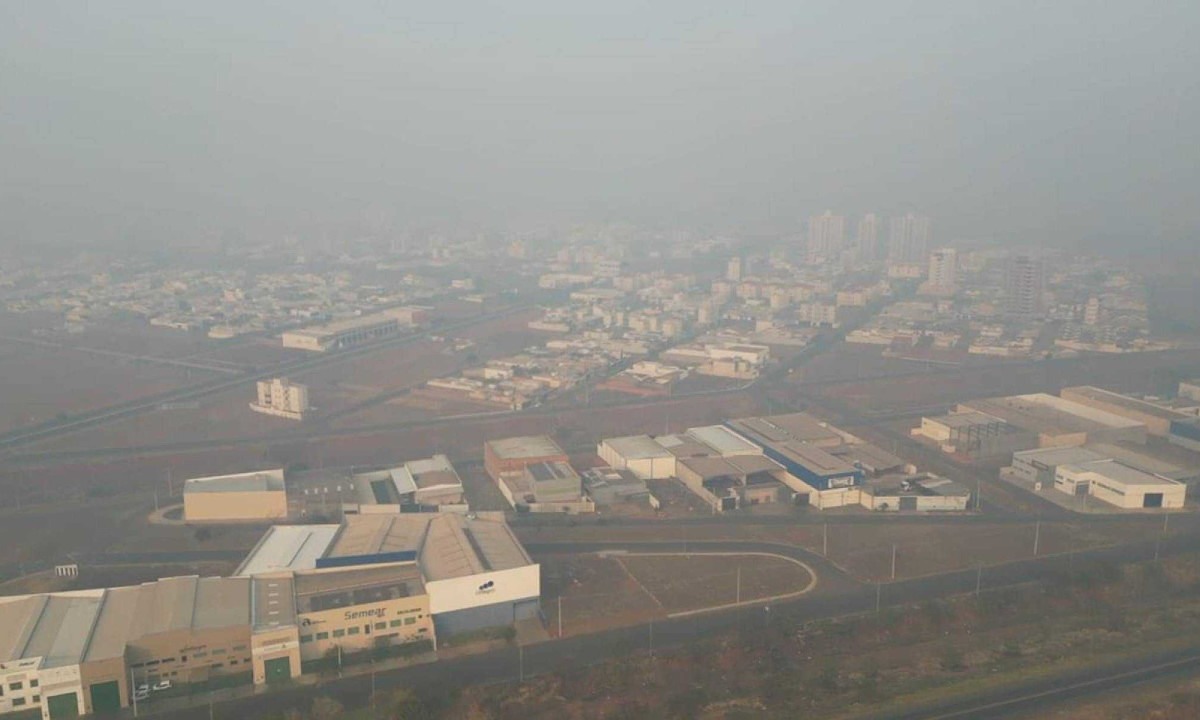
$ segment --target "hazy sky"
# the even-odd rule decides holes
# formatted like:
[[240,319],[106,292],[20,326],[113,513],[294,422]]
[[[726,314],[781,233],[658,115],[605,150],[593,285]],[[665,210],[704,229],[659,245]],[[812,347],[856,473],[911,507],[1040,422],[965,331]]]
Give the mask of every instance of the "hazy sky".
[[1013,238],[1028,242],[1200,243],[1200,4],[1196,0],[987,2],[733,2],[726,0],[480,3],[326,0],[168,2],[9,0],[0,5],[0,234],[11,241],[133,239],[164,244],[245,228],[344,228],[467,220],[501,224],[551,219],[787,229],[810,212],[922,211],[934,218],[936,239]]

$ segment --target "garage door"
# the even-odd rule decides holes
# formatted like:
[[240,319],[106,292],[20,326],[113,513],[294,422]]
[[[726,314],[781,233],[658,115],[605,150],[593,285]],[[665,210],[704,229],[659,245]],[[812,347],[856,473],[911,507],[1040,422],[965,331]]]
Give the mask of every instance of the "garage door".
[[98,714],[118,712],[122,706],[118,681],[113,681],[90,685],[90,695],[92,712]]
[[899,499],[899,509],[903,511],[905,510],[914,511],[918,509],[918,498],[914,496],[901,496]]
[[76,693],[70,693],[47,697],[47,707],[51,720],[58,720],[61,718],[75,718],[80,716],[78,704],[78,699]]
[[1143,507],[1148,508],[1161,508],[1163,505],[1163,493],[1144,493]]
[[272,683],[291,680],[290,657],[282,657],[265,661],[266,683]]

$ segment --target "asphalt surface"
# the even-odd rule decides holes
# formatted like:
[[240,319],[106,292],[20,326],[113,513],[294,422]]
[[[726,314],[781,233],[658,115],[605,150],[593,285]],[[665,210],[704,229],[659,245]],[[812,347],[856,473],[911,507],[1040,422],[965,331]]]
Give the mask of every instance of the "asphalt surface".
[[[349,709],[368,705],[373,682],[377,692],[399,687],[446,687],[516,681],[542,673],[569,671],[635,653],[685,645],[720,632],[757,625],[768,629],[772,623],[814,621],[874,612],[878,608],[909,605],[948,596],[982,592],[1060,577],[1082,561],[1130,562],[1150,559],[1156,550],[1154,541],[1026,560],[978,570],[967,570],[877,585],[859,583],[842,574],[819,557],[798,548],[755,542],[688,542],[691,552],[774,552],[801,559],[818,571],[822,584],[813,594],[783,601],[667,619],[536,644],[375,673],[331,680],[312,687],[307,685],[196,707],[156,711],[152,703],[143,705],[141,715],[198,720],[229,720],[258,717],[290,708],[306,708],[316,696],[333,697]],[[880,714],[880,720],[1016,717],[1059,702],[1090,696],[1099,687],[1113,689],[1200,669],[1200,648],[1081,670],[1068,675],[995,689],[945,706]],[[599,550],[628,550],[685,551],[681,543],[531,543],[532,554],[595,552]],[[1158,549],[1162,556],[1194,551],[1197,535],[1189,533],[1169,536]]]

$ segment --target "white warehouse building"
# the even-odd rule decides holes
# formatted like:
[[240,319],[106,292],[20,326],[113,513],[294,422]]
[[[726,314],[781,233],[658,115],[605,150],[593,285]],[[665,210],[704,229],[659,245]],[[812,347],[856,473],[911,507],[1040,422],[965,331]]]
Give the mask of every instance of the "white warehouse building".
[[1055,470],[1055,489],[1071,495],[1090,495],[1122,509],[1175,509],[1184,507],[1187,487],[1184,483],[1160,475],[1144,472],[1112,459],[1105,459],[1074,465],[1062,465]]
[[648,435],[639,435],[605,439],[598,444],[597,454],[612,468],[628,470],[641,479],[664,479],[672,477],[676,474],[676,458],[672,453]]

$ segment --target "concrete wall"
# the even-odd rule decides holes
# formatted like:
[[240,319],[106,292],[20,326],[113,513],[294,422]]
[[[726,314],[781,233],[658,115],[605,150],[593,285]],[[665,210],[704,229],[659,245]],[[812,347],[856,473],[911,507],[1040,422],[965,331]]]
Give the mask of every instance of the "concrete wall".
[[512,602],[540,597],[540,565],[533,564],[521,567],[449,579],[428,581],[425,586],[429,596],[430,612],[435,615],[504,602]]
[[434,621],[438,635],[443,638],[488,628],[508,626],[518,621],[537,618],[540,608],[538,599],[532,598],[525,600],[498,603],[436,615]]
[[216,493],[212,492],[184,492],[184,517],[186,522],[241,522],[286,519],[288,514],[287,496],[285,491],[277,491]]
[[376,603],[301,614],[298,619],[301,658],[307,661],[321,658],[332,648],[341,646],[344,652],[353,652],[373,648],[377,642],[401,643],[422,640],[435,641],[429,595],[419,595]]
[[256,685],[266,684],[266,661],[284,657],[289,658],[290,675],[293,679],[301,674],[301,659],[298,627],[289,626],[275,630],[253,633],[251,640],[253,679]]
[[248,625],[193,631],[189,628],[146,636],[130,641],[127,647],[127,660],[138,684],[166,677],[175,682],[199,682],[214,676],[251,672],[250,629]]

